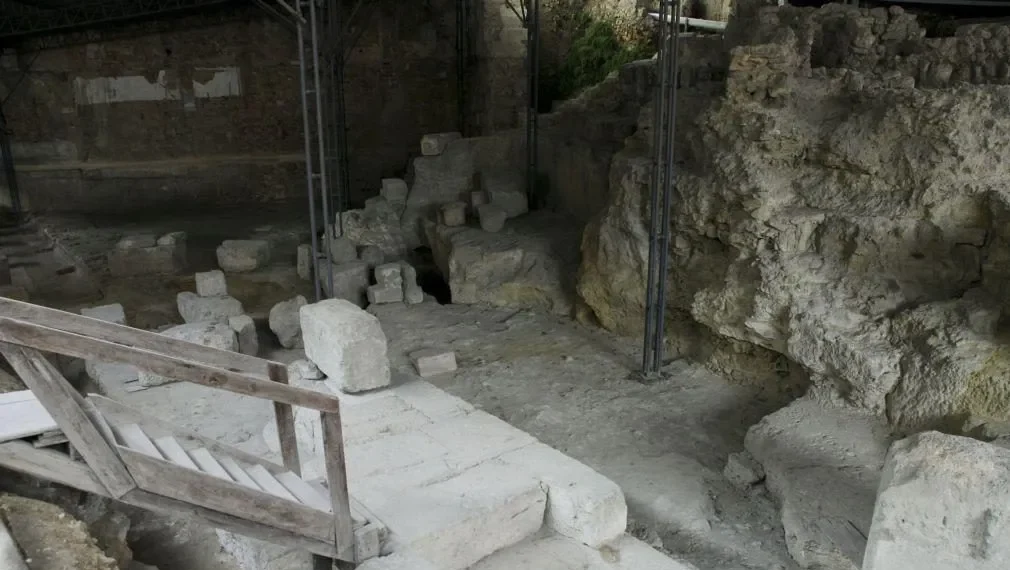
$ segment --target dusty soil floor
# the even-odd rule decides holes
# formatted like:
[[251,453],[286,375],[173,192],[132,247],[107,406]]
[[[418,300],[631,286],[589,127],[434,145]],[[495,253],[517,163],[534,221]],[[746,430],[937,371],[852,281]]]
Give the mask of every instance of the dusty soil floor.
[[[740,379],[735,384],[698,366],[673,362],[664,381],[648,385],[629,379],[639,366],[639,340],[622,338],[561,318],[528,312],[426,302],[417,306],[389,305],[374,308],[390,340],[390,359],[397,377],[414,374],[407,354],[428,345],[456,350],[459,371],[430,381],[589,465],[623,486],[632,518],[629,531],[702,570],[798,569],[787,553],[776,507],[761,490],[747,496],[733,487],[721,474],[727,455],[742,449],[745,431],[765,415],[787,404],[796,394]],[[300,293],[312,300],[309,283],[297,280],[293,267],[295,243],[308,237],[300,219],[250,219],[237,215],[224,220],[188,218],[184,221],[64,221],[64,239],[102,275],[98,253],[109,249],[124,233],[190,231],[190,259],[193,271],[214,269],[213,249],[221,240],[262,236],[274,243],[280,253],[274,266],[258,273],[229,277],[229,289],[259,321],[263,356],[286,362],[302,357],[301,351],[280,350],[262,320],[272,304]],[[129,403],[254,452],[266,453],[261,433],[271,407],[251,398],[224,411],[215,405],[214,391],[190,385],[184,391],[152,389],[129,394]],[[192,289],[192,276],[117,281],[103,275],[104,301],[124,303],[130,324],[146,329],[181,322],[174,308],[177,292]],[[169,537],[191,531],[163,525],[145,536],[137,526],[130,532],[137,559],[166,569],[218,570],[223,562],[213,559],[212,537],[205,534],[171,548]],[[206,556],[186,556],[198,545],[206,550]]]

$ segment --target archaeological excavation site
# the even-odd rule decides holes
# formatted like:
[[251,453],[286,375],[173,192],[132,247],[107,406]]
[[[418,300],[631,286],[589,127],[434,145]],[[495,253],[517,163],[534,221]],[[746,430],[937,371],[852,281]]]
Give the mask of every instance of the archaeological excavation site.
[[1010,542],[1010,0],[869,0],[841,3],[772,0],[0,0],[0,570],[1009,570]]

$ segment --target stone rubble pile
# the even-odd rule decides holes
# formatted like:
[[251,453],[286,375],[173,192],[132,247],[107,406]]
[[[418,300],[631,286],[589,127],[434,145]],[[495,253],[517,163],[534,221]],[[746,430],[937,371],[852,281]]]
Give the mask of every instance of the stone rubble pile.
[[133,235],[122,238],[107,256],[107,262],[110,274],[115,277],[131,277],[147,275],[168,275],[180,273],[185,270],[187,263],[187,237],[185,232],[172,232],[159,237],[151,234]]

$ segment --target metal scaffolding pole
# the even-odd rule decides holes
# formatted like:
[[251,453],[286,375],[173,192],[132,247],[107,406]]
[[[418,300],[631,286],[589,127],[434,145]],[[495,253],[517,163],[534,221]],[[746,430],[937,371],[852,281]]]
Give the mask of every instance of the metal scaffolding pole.
[[[321,283],[320,282],[319,243],[317,227],[316,189],[312,147],[311,116],[308,96],[310,91],[308,86],[310,74],[309,64],[306,50],[305,25],[300,19],[297,23],[297,39],[298,45],[304,144],[306,179],[310,217],[310,225],[312,249],[312,262],[315,297],[316,302],[322,299]],[[302,2],[298,2],[299,17],[301,17]]]
[[5,181],[7,185],[12,209],[15,215],[20,217],[23,212],[19,188],[17,182],[17,178],[12,148],[10,141],[10,132],[8,129],[6,117],[2,103],[0,103],[0,153],[2,153],[2,158]]
[[539,51],[540,33],[539,26],[540,0],[529,0],[529,6],[527,10],[527,60],[528,82],[528,99],[526,132],[527,140],[527,198],[530,209],[534,209],[535,203],[538,174],[538,125],[539,87]]
[[679,28],[677,17],[680,13],[680,0],[660,0],[659,29],[658,79],[653,118],[654,142],[653,146],[654,168],[650,198],[650,245],[646,289],[646,319],[643,347],[642,376],[647,379],[655,377],[659,372],[663,362],[666,292],[666,278],[668,267],[672,197],[676,182],[674,158],[675,150],[677,95],[679,84],[678,64],[679,56]]
[[472,9],[471,0],[456,0],[456,38],[457,60],[457,121],[458,129],[464,137],[469,135],[466,119],[469,104],[468,100],[469,94],[468,80],[473,52],[472,40]]

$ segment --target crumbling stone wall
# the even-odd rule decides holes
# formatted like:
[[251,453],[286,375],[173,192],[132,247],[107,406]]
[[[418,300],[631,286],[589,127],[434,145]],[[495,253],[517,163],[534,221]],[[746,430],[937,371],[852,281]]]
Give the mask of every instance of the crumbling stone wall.
[[[869,10],[835,5],[818,8],[758,8],[755,19],[730,33],[728,77],[708,102],[686,96],[679,119],[678,151],[680,174],[674,209],[668,315],[674,334],[698,323],[707,335],[782,357],[783,369],[800,368],[811,376],[813,396],[878,412],[900,429],[957,428],[969,416],[981,422],[1010,419],[1010,401],[1004,375],[1009,368],[1000,321],[1007,304],[1007,211],[1010,171],[1004,159],[1010,139],[1010,88],[988,71],[1010,32],[1001,27],[970,28],[949,39],[926,38],[914,19],[898,8]],[[638,132],[613,160],[609,203],[585,230],[578,291],[586,306],[583,314],[614,330],[639,335],[643,322],[651,135],[646,108]],[[945,64],[954,69],[942,82],[934,71]]]
[[[23,190],[33,208],[101,211],[262,202],[304,197],[303,142],[297,47],[294,32],[252,6],[226,15],[201,15],[163,22],[160,26],[131,25],[131,33],[99,34],[94,42],[3,58],[0,74],[7,95],[30,62],[29,72],[4,107],[12,131]],[[347,63],[345,82],[353,198],[358,201],[373,193],[381,177],[401,175],[410,157],[418,154],[422,134],[457,129],[455,22],[455,3],[451,0],[407,3],[385,0],[361,10],[352,35],[359,36]]]

